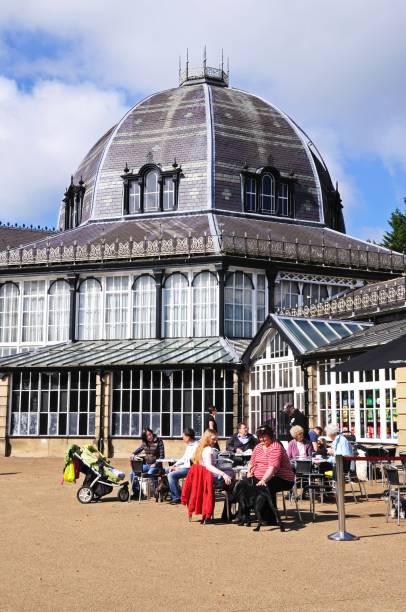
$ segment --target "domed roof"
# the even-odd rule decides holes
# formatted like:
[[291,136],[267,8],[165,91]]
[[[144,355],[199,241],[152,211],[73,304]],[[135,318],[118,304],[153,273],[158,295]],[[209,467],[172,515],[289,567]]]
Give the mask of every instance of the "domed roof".
[[[276,169],[281,176],[295,182],[295,214],[294,219],[323,225],[344,231],[339,194],[334,190],[328,172],[309,139],[288,116],[271,104],[252,94],[233,88],[229,88],[224,80],[204,78],[186,80],[181,86],[152,95],[132,107],[119,123],[105,134],[93,147],[82,162],[73,179],[74,184],[83,179],[85,188],[81,224],[91,220],[123,218],[123,174],[126,164],[135,174],[147,163],[158,164],[163,171],[170,170],[175,159],[182,169],[176,212],[143,214],[139,218],[212,210],[242,214],[240,174],[243,169],[253,172],[268,166]],[[65,216],[62,204],[59,226],[63,229]]]

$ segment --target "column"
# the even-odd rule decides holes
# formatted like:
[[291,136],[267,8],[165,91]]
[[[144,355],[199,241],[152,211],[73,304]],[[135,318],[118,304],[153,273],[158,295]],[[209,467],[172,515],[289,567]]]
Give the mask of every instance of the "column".
[[99,451],[109,457],[113,455],[113,451],[110,433],[111,396],[112,373],[101,371],[96,374],[96,399],[95,422],[95,437]]
[[164,270],[154,270],[153,273],[155,281],[156,287],[156,321],[155,336],[158,340],[162,338],[162,306],[163,308],[162,299],[162,283],[164,275]]
[[310,428],[319,425],[317,415],[317,366],[313,366],[305,367],[303,372],[304,374],[304,405],[305,413],[308,417]]
[[73,342],[77,341],[76,334],[76,293],[77,283],[79,276],[77,275],[67,276],[70,288],[70,309],[69,332],[69,340]]
[[9,396],[9,392],[11,380],[11,375],[7,374],[8,375],[3,374],[3,376],[0,380],[0,456],[9,456],[8,430],[7,432],[8,414]]
[[395,372],[396,384],[397,411],[398,415],[397,419],[398,429],[398,444],[399,450],[406,450],[406,367],[401,368],[397,368]]
[[218,328],[220,337],[224,337],[224,291],[225,275],[227,270],[227,266],[223,263],[216,265],[216,271],[218,275],[218,284],[219,288],[218,297],[219,295],[218,304]]
[[275,312],[275,285],[276,273],[266,269],[266,274],[268,289],[268,311],[266,314]]

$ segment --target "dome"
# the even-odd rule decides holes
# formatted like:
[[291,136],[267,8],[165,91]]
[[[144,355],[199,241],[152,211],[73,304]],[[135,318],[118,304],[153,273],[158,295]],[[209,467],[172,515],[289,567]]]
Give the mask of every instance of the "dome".
[[[226,76],[222,71],[220,78],[205,68],[204,74],[184,79],[179,87],[151,95],[131,108],[118,124],[106,133],[87,154],[72,179],[72,185],[84,185],[81,222],[123,218],[123,174],[126,167],[136,174],[147,164],[154,164],[164,172],[169,172],[176,162],[182,170],[176,212],[158,214],[167,215],[196,212],[219,211],[247,216],[242,207],[241,175],[244,171],[255,173],[271,168],[294,185],[294,221],[306,222],[344,231],[344,226],[339,195],[333,186],[327,168],[311,141],[295,123],[279,109],[255,95],[228,86]],[[63,202],[58,227],[65,228],[65,211]],[[139,218],[151,216],[144,213]]]

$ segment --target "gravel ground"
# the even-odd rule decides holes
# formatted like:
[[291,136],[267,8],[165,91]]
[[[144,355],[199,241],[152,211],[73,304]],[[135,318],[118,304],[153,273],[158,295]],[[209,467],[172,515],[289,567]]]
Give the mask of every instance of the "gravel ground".
[[[219,610],[236,612],[248,610],[343,610],[346,605],[358,611],[406,610],[404,590],[406,561],[406,520],[399,529],[395,522],[386,523],[384,502],[380,498],[382,491],[379,483],[370,488],[371,501],[356,504],[347,497],[347,530],[361,537],[357,542],[331,542],[326,536],[338,528],[333,504],[317,505],[317,522],[311,523],[308,513],[304,514],[305,523],[301,525],[293,520],[293,509],[285,533],[267,526],[258,534],[250,528],[217,524],[201,526],[198,520],[188,523],[185,507],[157,504],[153,501],[121,503],[110,494],[104,501],[86,506],[79,504],[76,499],[77,484],[60,486],[62,460],[48,459],[0,458],[0,509],[2,522],[0,558],[0,608],[2,612],[28,610],[54,611],[94,609],[160,611]],[[114,465],[128,471],[127,462],[117,460]]]

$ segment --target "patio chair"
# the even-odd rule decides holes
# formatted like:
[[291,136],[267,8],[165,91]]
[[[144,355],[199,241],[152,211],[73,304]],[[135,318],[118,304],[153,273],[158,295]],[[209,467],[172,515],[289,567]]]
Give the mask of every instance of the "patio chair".
[[386,519],[388,523],[393,502],[396,510],[397,518],[397,525],[400,526],[400,516],[401,512],[404,508],[401,495],[406,493],[406,487],[402,486],[399,481],[399,472],[394,466],[384,466],[383,468],[387,482],[388,491],[387,500],[387,506]]
[[143,484],[146,483],[146,497],[148,501],[151,496],[152,483],[156,482],[157,478],[157,475],[151,475],[147,473],[143,472],[143,460],[131,460],[131,468],[132,472],[130,477],[131,487],[131,491],[133,488],[133,483],[136,477],[138,478],[139,484],[139,496],[138,500],[140,504],[143,491]]

